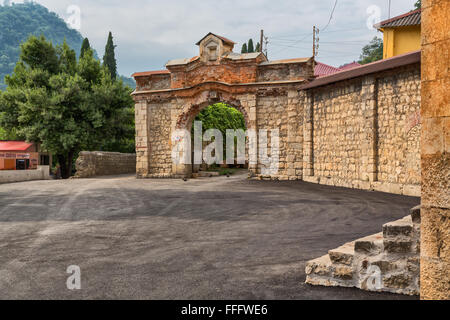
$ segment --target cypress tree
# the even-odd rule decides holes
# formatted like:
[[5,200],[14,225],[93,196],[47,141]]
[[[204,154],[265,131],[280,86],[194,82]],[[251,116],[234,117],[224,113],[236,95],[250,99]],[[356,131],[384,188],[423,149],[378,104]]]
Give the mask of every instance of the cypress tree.
[[260,43],[258,42],[256,46],[256,52],[260,52],[261,46],[260,48]]
[[242,46],[241,53],[248,53],[247,45],[245,42]]
[[252,53],[256,51],[254,49],[253,40],[251,39],[249,39],[247,49],[248,49],[248,53]]
[[84,56],[85,52],[91,48],[90,46],[90,42],[89,42],[88,38],[84,38],[83,42],[82,43],[80,54],[80,58]]
[[112,79],[116,79],[117,75],[117,65],[115,57],[115,53],[114,51],[116,46],[114,45],[113,40],[112,34],[110,31],[109,34],[107,42],[105,49],[105,53],[103,59],[103,65],[106,66],[110,73]]

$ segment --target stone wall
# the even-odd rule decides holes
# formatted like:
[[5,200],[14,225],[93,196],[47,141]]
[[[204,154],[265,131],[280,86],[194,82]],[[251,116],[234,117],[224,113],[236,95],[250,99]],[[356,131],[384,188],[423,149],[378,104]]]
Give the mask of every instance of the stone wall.
[[[248,129],[269,131],[269,156],[278,151],[279,157],[278,173],[268,173],[263,170],[266,166],[258,156],[258,163],[248,163],[251,176],[261,179],[288,180],[303,180],[315,183],[416,196],[420,196],[420,73],[420,52],[386,60],[310,81],[314,63],[310,58],[274,61],[268,62],[263,54],[227,55],[213,62],[199,57],[172,62],[167,65],[168,70],[135,74],[139,85],[133,94],[136,104],[136,128],[137,176],[141,178],[168,178],[189,177],[192,173],[191,165],[177,165],[172,162],[173,136],[180,129],[190,131],[192,122],[197,114],[206,106],[219,102],[226,103],[243,113]],[[271,132],[274,128],[279,130],[280,150],[270,150]],[[158,87],[158,81],[164,84],[160,90],[147,90]],[[170,77],[172,88],[166,88]]]
[[111,152],[93,152],[81,151],[76,162],[76,173],[75,178],[88,178],[97,176],[118,175],[132,173],[136,172],[136,154],[127,154]]
[[[313,78],[312,70],[314,70],[313,66],[312,68],[313,61],[308,59],[304,59],[304,63],[289,63],[289,60],[281,60],[281,63],[276,61],[274,62],[264,62],[258,66],[257,75],[257,81],[261,82],[272,81],[300,80],[306,79]],[[300,59],[294,59],[295,61]]]
[[420,196],[420,103],[420,64],[413,64],[408,66],[335,83],[307,90],[308,106],[312,111],[304,116],[313,124],[304,135],[311,136],[310,146],[312,157],[305,157],[306,166],[312,170],[302,178],[307,181],[331,185],[375,190],[393,193]]
[[450,124],[449,85],[450,81],[449,68],[450,27],[448,18],[450,14],[450,0],[423,0],[422,5],[422,98],[421,114],[423,123],[422,132],[421,158],[422,164],[422,184],[423,188],[422,199],[421,260],[421,299],[450,299],[450,156]]
[[19,182],[37,180],[46,180],[50,179],[49,170],[50,170],[49,166],[38,166],[37,170],[0,170],[0,183],[6,183]]
[[[258,164],[258,168],[255,173],[258,175],[263,175],[263,178],[273,178],[276,176],[288,177],[287,166],[287,130],[288,114],[284,111],[287,105],[287,93],[279,94],[271,94],[267,92],[259,94],[257,101],[257,123],[259,129],[265,129],[269,130],[277,128],[279,131],[279,150],[278,154],[279,160],[278,175],[264,175],[262,169],[267,166],[259,160]],[[268,130],[268,149],[271,145],[271,132]],[[268,156],[274,156],[273,152],[269,148],[269,152]]]

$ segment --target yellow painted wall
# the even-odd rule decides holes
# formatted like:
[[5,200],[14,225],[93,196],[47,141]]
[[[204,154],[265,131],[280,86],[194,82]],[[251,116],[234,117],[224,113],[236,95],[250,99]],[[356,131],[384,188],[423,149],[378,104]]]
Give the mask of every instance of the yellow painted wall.
[[410,26],[406,27],[391,28],[381,29],[383,32],[384,38],[383,57],[384,59],[399,55],[418,50],[420,50],[421,46],[421,26]]

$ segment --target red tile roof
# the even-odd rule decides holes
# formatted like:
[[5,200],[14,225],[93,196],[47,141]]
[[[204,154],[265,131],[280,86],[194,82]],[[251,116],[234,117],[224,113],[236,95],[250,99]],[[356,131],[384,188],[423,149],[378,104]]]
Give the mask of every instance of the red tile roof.
[[400,27],[416,25],[420,25],[421,23],[421,9],[417,9],[417,10],[412,11],[383,21],[375,25],[374,27],[378,29],[382,28],[393,27]]
[[353,63],[349,63],[344,65],[340,67],[339,68],[340,71],[345,70],[353,69],[354,68],[359,67],[362,65],[357,62],[351,62]]
[[316,77],[320,77],[333,74],[340,71],[340,69],[326,64],[320,62],[316,62],[316,64],[314,74]]
[[170,74],[170,71],[168,70],[160,70],[156,71],[152,71],[140,72],[133,73],[131,77],[139,77],[146,76],[157,75],[166,74]]
[[22,141],[0,141],[0,151],[27,151],[29,148],[33,146],[33,144]]

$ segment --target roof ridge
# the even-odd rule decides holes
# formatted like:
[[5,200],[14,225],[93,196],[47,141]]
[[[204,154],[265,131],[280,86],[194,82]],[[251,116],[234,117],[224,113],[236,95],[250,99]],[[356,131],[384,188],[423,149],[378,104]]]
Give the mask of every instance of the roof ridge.
[[196,43],[196,45],[200,45],[200,44],[204,39],[210,35],[212,35],[218,38],[227,43],[236,44],[235,42],[227,38],[216,34],[211,32],[207,32],[209,33],[207,34],[200,40]]
[[136,72],[131,75],[131,77],[145,76],[161,74],[166,74],[170,73],[170,71],[166,69],[162,70],[147,71],[141,72]]
[[[396,56],[386,59],[379,60],[371,63],[359,66],[354,68],[341,70],[337,72],[330,75],[319,77],[304,86],[303,89],[306,89],[331,83],[347,79],[354,77],[358,77],[367,74],[384,70],[388,66],[394,66],[394,67],[406,64],[413,63],[418,59],[417,62],[421,60],[420,54],[421,50],[417,50],[400,55]],[[360,71],[366,69],[366,72],[362,72]],[[340,76],[347,74],[349,76]]]
[[420,8],[415,10],[414,10],[398,16],[391,18],[387,19],[376,24],[375,26],[381,27],[385,24],[401,19],[409,16],[410,15],[415,14],[421,12],[422,9]]

